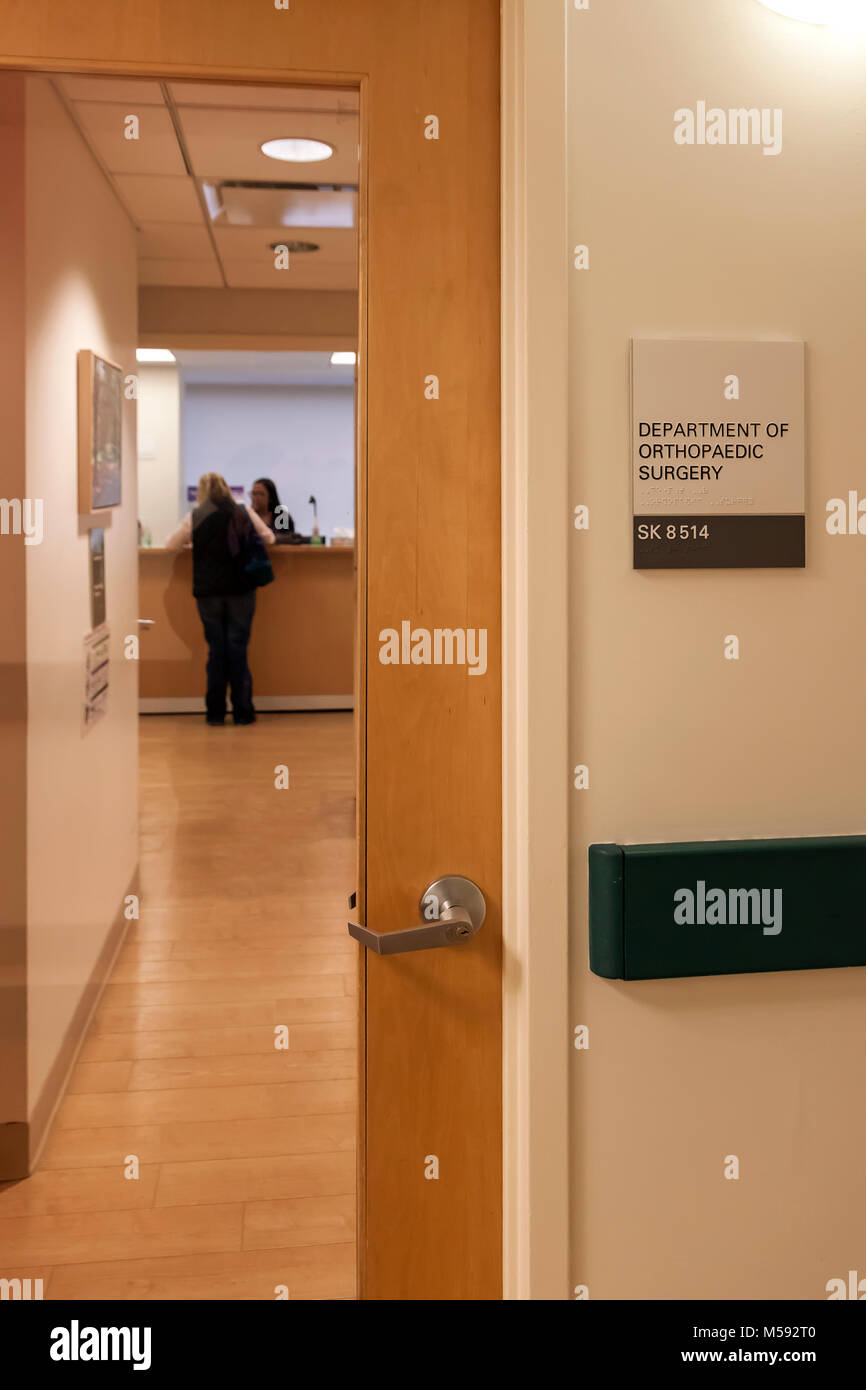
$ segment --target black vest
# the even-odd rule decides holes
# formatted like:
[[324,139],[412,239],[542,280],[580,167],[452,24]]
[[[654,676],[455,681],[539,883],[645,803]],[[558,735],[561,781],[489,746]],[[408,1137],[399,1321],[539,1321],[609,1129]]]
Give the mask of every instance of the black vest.
[[192,514],[193,582],[193,596],[200,597],[234,595],[247,592],[251,586],[243,574],[240,560],[230,554],[228,542],[229,523],[237,505],[231,500],[225,499],[216,502],[208,501],[196,507]]

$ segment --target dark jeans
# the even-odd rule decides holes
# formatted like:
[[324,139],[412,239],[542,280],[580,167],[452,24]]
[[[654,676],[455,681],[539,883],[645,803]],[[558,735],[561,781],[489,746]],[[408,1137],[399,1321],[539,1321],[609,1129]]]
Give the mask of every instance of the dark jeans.
[[252,680],[247,661],[247,651],[257,595],[253,591],[239,595],[209,596],[196,599],[208,646],[206,707],[208,720],[223,721],[226,713],[226,686],[230,685],[234,722],[250,722],[255,716],[252,700]]

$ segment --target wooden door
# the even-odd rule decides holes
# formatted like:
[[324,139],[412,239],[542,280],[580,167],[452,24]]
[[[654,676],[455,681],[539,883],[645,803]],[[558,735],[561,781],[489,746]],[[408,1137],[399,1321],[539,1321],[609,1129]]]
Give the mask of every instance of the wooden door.
[[[366,1224],[364,1288],[367,1298],[493,1298],[501,1296],[500,980],[499,433],[499,250],[498,6],[466,0],[441,6],[402,7],[427,16],[389,82],[370,81],[368,383],[366,762],[366,924],[381,931],[418,923],[420,894],[441,874],[462,874],[478,883],[489,912],[480,933],[467,945],[389,957],[366,953]],[[443,629],[487,630],[486,674],[471,674],[465,665],[383,663],[384,632],[403,633],[406,621],[421,635]],[[376,132],[384,123],[400,141],[400,179],[378,167]],[[438,141],[424,138],[424,120],[438,116]]]
[[[499,5],[492,0],[293,0],[285,7],[263,0],[49,0],[38,6],[0,0],[0,65],[11,67],[264,82],[356,83],[361,88],[364,174],[359,367],[360,920],[383,932],[416,924],[421,892],[441,874],[462,874],[478,883],[486,898],[488,917],[476,938],[452,948],[381,957],[362,953],[361,1220],[361,1296],[372,1299],[469,1299],[501,1296],[500,620],[499,403]],[[396,663],[382,661],[388,630],[400,635]]]

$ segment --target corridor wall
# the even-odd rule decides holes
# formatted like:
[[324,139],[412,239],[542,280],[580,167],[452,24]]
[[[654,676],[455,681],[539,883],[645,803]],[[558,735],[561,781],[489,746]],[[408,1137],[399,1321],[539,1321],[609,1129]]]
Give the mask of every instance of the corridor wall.
[[[123,504],[90,517],[79,516],[77,490],[77,352],[86,347],[135,372],[136,310],[136,250],[133,230],[47,77],[29,77],[2,74],[5,145],[5,273],[18,277],[3,335],[5,357],[16,365],[2,389],[4,415],[18,432],[6,489],[41,505],[41,535],[3,535],[4,571],[10,570],[6,595],[17,646],[6,678],[14,700],[6,702],[5,738],[15,749],[6,805],[13,827],[4,933],[15,957],[15,1005],[4,1044],[4,1080],[0,1177],[20,1176],[32,1166],[125,923],[123,898],[134,889],[137,860],[137,663],[124,658],[124,637],[137,634],[137,577],[134,401],[125,402],[123,412]],[[89,526],[104,527],[107,612],[111,659],[106,714],[84,730],[84,638],[91,628]]]
[[[828,1281],[859,1265],[866,1114],[866,968],[628,982],[600,979],[588,971],[587,856],[588,845],[864,834],[866,745],[861,737],[864,667],[860,616],[866,537],[827,532],[827,502],[862,488],[864,275],[866,90],[862,82],[866,39],[784,19],[752,0],[609,0],[569,11],[569,247],[587,246],[590,267],[571,270],[571,502],[589,507],[589,530],[571,530],[572,764],[588,768],[588,786],[572,787],[572,1019],[588,1029],[589,1047],[572,1052],[572,1284],[594,1298],[821,1299]],[[806,568],[638,571],[632,568],[628,341],[654,337],[806,341]],[[677,144],[675,114],[700,103],[781,112],[781,148],[774,154],[755,144]],[[725,659],[728,636],[739,637],[739,660]]]

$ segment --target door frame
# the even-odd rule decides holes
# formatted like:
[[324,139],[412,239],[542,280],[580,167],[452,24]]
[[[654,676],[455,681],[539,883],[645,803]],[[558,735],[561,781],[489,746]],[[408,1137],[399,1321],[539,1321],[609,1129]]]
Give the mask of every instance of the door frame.
[[[567,826],[568,721],[566,652],[568,495],[567,380],[568,317],[565,50],[568,0],[501,0],[502,337],[503,859],[503,1212],[504,1298],[511,1299],[560,1299],[568,1297],[568,887]],[[94,59],[1,57],[0,69],[49,74],[70,71],[106,75],[286,85],[346,85],[361,90],[362,150],[366,154],[364,74],[263,69]],[[362,248],[359,293],[359,334],[364,334],[366,279]],[[358,554],[359,588],[363,591],[364,554]]]
[[567,0],[502,0],[502,405],[503,787],[503,1195],[504,1298],[558,1301],[569,1297],[569,1059],[571,1052],[568,1013],[568,564],[569,506],[568,435],[568,248],[566,84]]

